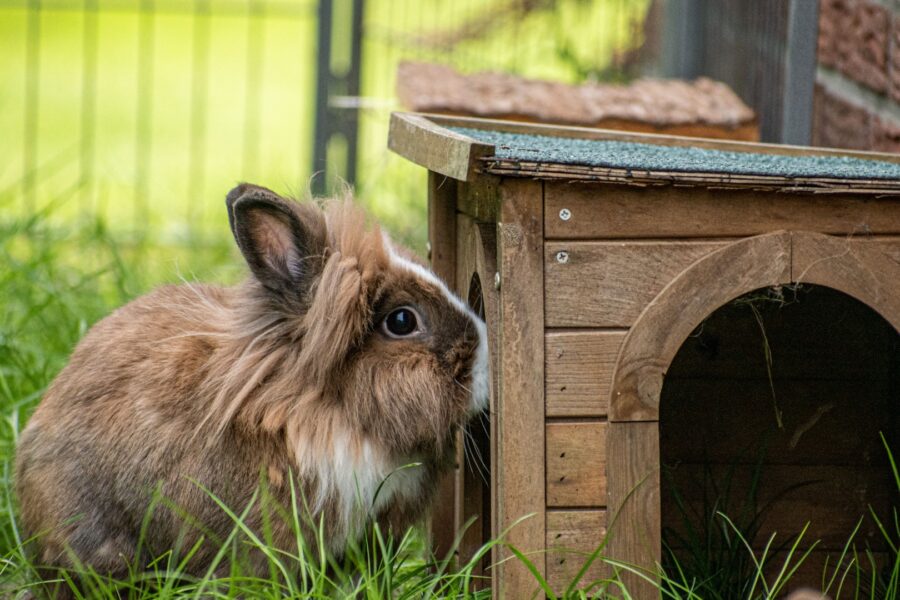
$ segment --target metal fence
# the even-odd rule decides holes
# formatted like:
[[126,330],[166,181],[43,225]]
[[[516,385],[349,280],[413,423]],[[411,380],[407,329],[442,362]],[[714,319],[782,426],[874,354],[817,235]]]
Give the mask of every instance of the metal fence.
[[801,144],[810,144],[816,48],[818,25],[818,0],[668,0],[666,7],[666,34],[663,73],[670,76],[690,78],[705,75],[729,84],[758,114],[762,141]]
[[[396,65],[406,58],[450,63],[466,71],[493,69],[567,80],[619,77],[618,58],[640,42],[639,24],[650,0],[95,0],[0,0],[0,156],[0,203],[5,211],[32,212],[53,204],[55,214],[68,218],[86,212],[103,213],[116,227],[140,231],[154,225],[176,237],[214,222],[218,228],[221,197],[236,180],[255,180],[302,195],[319,164],[313,165],[317,121],[324,124],[322,92],[317,110],[317,81],[326,80],[325,113],[331,120],[350,122],[352,127],[330,127],[340,135],[319,135],[320,153],[328,158],[327,171],[355,181],[360,194],[382,214],[409,228],[421,218],[421,174],[388,157],[385,148],[388,114],[393,105]],[[359,162],[354,170],[350,155],[358,145]]]

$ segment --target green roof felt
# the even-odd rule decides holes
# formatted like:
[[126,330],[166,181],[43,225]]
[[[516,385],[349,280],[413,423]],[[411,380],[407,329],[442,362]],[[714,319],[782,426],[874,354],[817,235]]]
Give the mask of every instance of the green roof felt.
[[690,147],[679,147],[640,143],[557,137],[452,127],[453,131],[495,146],[495,158],[514,161],[593,166],[636,170],[753,175],[787,177],[853,179],[900,180],[900,164],[838,156],[793,156],[745,152],[736,152]]

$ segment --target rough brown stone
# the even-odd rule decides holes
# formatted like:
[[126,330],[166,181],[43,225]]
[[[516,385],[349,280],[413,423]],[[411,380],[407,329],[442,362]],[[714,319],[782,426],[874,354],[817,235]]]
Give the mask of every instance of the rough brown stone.
[[629,121],[659,125],[704,124],[726,127],[736,127],[756,120],[753,112],[726,84],[701,77],[693,82],[680,80],[640,79],[626,85],[591,83],[576,85],[525,78],[503,73],[482,73],[464,75],[447,66],[424,63],[404,62],[398,67],[397,92],[402,105],[409,110],[501,118],[516,117],[550,123],[592,125],[609,120]]
[[846,64],[852,48],[851,40],[847,33],[848,25],[852,20],[854,0],[821,0],[820,4],[819,19],[818,60],[823,65],[835,69],[839,69],[841,65]]
[[900,153],[900,122],[877,116],[872,118],[872,126],[873,144],[871,149],[876,151],[892,153]]
[[818,59],[821,64],[839,71],[848,77],[880,93],[887,92],[888,52],[888,39],[891,28],[892,15],[888,8],[869,0],[820,0],[820,29],[818,43]]
[[872,121],[870,112],[864,107],[858,105],[836,95],[822,86],[816,85],[813,124],[813,144],[819,146],[864,150],[870,149],[872,145]]
[[889,79],[890,95],[893,101],[900,103],[900,15],[895,15],[892,20],[891,33],[889,41],[889,47],[890,51],[889,56]]

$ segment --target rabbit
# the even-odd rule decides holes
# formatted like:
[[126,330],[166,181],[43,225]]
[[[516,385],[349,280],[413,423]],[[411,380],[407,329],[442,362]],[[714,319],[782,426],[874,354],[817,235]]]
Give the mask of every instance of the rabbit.
[[[59,568],[83,564],[101,573],[120,574],[137,559],[138,545],[158,554],[171,548],[191,548],[201,539],[225,540],[235,523],[212,497],[239,513],[263,483],[281,514],[302,501],[312,523],[323,523],[325,550],[337,557],[372,522],[398,532],[422,518],[442,473],[454,465],[455,432],[470,418],[487,407],[489,383],[486,326],[447,286],[378,228],[350,200],[300,204],[256,185],[241,184],[226,196],[230,229],[250,272],[245,282],[233,287],[193,284],[162,287],[121,307],[91,328],[50,386],[21,435],[17,448],[15,486],[23,525],[38,564]],[[296,551],[297,539],[288,519],[273,519],[271,535],[275,546]],[[187,566],[192,573],[204,573],[218,549],[215,544],[201,544]],[[253,530],[262,530],[266,512],[257,502],[245,520]],[[318,548],[311,528],[302,531],[309,546]]]

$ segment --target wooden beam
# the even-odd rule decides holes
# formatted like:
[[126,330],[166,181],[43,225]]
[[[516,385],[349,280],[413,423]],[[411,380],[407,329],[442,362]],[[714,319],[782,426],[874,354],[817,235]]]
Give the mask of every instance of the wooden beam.
[[[547,239],[695,238],[752,236],[787,229],[805,229],[823,233],[847,235],[862,234],[900,234],[900,198],[877,199],[845,195],[802,195],[757,192],[750,190],[729,190],[671,187],[648,190],[635,187],[607,184],[579,184],[546,182],[545,232]],[[561,219],[560,214],[564,208],[567,219]]]
[[604,507],[607,501],[607,466],[606,461],[607,431],[608,423],[595,421],[593,422],[551,422],[546,425],[546,455],[547,507]]
[[621,141],[680,147],[691,147],[740,152],[750,152],[796,156],[823,156],[854,157],[866,160],[875,160],[896,163],[900,163],[900,155],[892,153],[866,152],[849,150],[736,141],[629,132],[585,127],[550,125],[498,120],[428,114],[417,115],[441,127],[457,127],[546,136]]
[[[498,230],[498,248],[500,272],[500,392],[496,418],[496,451],[502,459],[496,463],[496,510],[499,531],[509,530],[505,539],[530,558],[540,573],[545,573],[545,534],[544,415],[544,339],[543,290],[544,280],[543,241],[543,191],[541,182],[516,180],[502,183],[500,187],[501,200]],[[499,564],[495,592],[500,598],[530,598],[539,587],[530,572],[516,558]],[[504,548],[502,559],[511,555]]]
[[791,250],[791,233],[775,232],[732,243],[702,258],[674,278],[646,307],[632,327],[623,343],[614,376],[610,402],[610,421],[658,421],[659,398],[665,372],[684,340],[708,315],[730,300],[756,289],[790,282]]
[[[429,257],[433,272],[452,288],[456,282],[457,257],[456,222],[456,199],[457,185],[456,181],[436,173],[428,171],[428,221]],[[463,471],[458,466],[443,477],[438,484],[438,489],[429,520],[429,530],[433,552],[440,559],[446,557],[453,545],[458,528],[457,505],[456,497]],[[457,449],[457,463],[460,462],[461,448]],[[458,436],[457,445],[462,441]]]
[[476,163],[480,158],[494,154],[494,147],[449,130],[420,115],[397,113],[392,113],[390,121],[388,143],[388,148],[411,161],[432,171],[460,181],[469,181],[472,177]]
[[627,328],[633,324],[647,305],[660,293],[667,284],[696,261],[725,246],[728,242],[685,241],[571,242],[555,241],[545,243],[545,320],[547,327],[608,327]]
[[607,415],[611,379],[617,357],[627,331],[550,331],[545,336],[545,387],[546,413],[548,417],[601,417]]
[[[571,583],[590,555],[604,543],[606,535],[606,522],[607,514],[605,510],[567,510],[548,510],[546,543],[547,551],[547,579],[554,590],[561,595]],[[609,571],[602,559],[605,553],[603,549],[579,582],[578,588],[588,588],[592,582],[609,577]]]
[[[652,577],[661,559],[661,542],[659,448],[659,424],[655,422],[618,422],[609,424],[607,457],[609,473],[613,475],[609,479],[609,524],[608,557],[639,569]],[[652,584],[635,574],[623,569],[620,577],[633,598],[643,599],[658,598],[660,593]]]
[[843,292],[866,304],[887,320],[896,330],[900,332],[900,263],[897,259],[898,254],[896,242],[879,243],[862,239],[833,237],[809,232],[794,232],[793,238],[791,270],[793,282],[823,285]]

